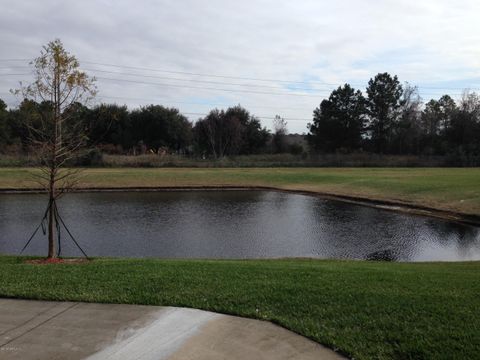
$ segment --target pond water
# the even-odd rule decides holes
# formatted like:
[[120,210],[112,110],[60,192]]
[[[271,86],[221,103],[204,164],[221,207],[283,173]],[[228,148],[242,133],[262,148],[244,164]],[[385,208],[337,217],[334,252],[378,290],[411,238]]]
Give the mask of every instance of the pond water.
[[[355,259],[379,259],[399,261],[480,260],[480,228],[426,217],[415,216],[303,195],[270,191],[176,191],[162,192],[73,193],[59,200],[59,209],[70,230],[87,254],[91,256],[148,257],[175,258],[262,258],[301,257]],[[17,255],[38,224],[46,206],[46,196],[38,194],[7,195],[0,196],[0,253]],[[40,230],[26,250],[25,254],[46,255],[47,239]],[[63,235],[62,255],[81,255],[70,240]]]

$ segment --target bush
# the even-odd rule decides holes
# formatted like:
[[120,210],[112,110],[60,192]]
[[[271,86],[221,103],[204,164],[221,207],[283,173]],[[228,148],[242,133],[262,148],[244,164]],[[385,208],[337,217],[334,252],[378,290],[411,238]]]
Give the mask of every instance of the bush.
[[97,148],[93,148],[88,150],[77,157],[73,160],[71,165],[76,166],[102,166],[103,164],[103,156],[102,152],[98,149]]
[[293,155],[299,155],[303,153],[304,151],[304,149],[302,145],[298,144],[293,144],[289,145],[289,153]]

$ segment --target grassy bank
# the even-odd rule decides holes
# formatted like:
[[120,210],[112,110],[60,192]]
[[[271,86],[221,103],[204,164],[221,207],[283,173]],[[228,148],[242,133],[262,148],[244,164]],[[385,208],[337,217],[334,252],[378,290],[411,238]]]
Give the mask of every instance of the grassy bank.
[[[480,168],[234,168],[195,169],[191,168],[169,168],[157,169],[135,168],[90,168],[83,171],[80,187],[142,187],[235,186],[268,186],[282,189],[311,191],[339,195],[355,196],[386,201],[396,201],[469,214],[480,215]],[[38,187],[31,175],[36,170],[27,168],[1,168],[0,173],[0,188],[21,188]]]
[[31,265],[16,257],[0,257],[0,296],[38,299],[182,306],[269,320],[359,359],[478,359],[480,348],[480,263],[435,263],[423,264],[306,260],[208,261],[103,259],[97,259],[88,264],[64,265]]

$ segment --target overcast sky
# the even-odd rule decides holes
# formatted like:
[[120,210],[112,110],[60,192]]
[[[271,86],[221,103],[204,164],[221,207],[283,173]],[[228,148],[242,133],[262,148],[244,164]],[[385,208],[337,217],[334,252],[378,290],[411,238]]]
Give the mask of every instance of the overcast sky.
[[96,102],[114,102],[132,107],[153,103],[177,107],[193,121],[212,108],[240,104],[262,119],[264,126],[271,127],[271,117],[278,114],[286,118],[290,132],[304,132],[313,110],[332,89],[346,82],[363,91],[369,79],[379,72],[388,72],[399,76],[400,81],[419,86],[421,97],[427,101],[447,92],[457,98],[463,88],[480,89],[480,0],[341,0],[283,1],[239,0],[91,1],[37,1],[3,0],[0,13],[0,97],[13,107],[19,102],[7,92],[17,86],[19,80],[32,80],[25,61],[6,61],[6,59],[32,59],[39,55],[42,45],[59,37],[69,52],[76,55],[85,71],[96,76],[99,93]]

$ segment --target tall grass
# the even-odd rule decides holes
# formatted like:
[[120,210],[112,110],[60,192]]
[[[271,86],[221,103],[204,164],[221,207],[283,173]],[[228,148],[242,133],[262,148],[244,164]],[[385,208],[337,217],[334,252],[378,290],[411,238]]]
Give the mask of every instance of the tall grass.
[[[139,155],[119,155],[103,154],[93,150],[72,161],[68,166],[110,167],[139,167],[151,168],[174,167],[204,168],[253,167],[435,167],[466,166],[475,165],[477,160],[466,162],[453,160],[449,157],[435,156],[380,155],[363,153],[355,154],[323,154],[319,155],[265,154],[235,156],[218,159],[208,158],[190,157],[179,155],[167,155],[161,156],[153,154]],[[40,162],[34,153],[30,155],[0,155],[0,167],[27,167],[38,166]]]

